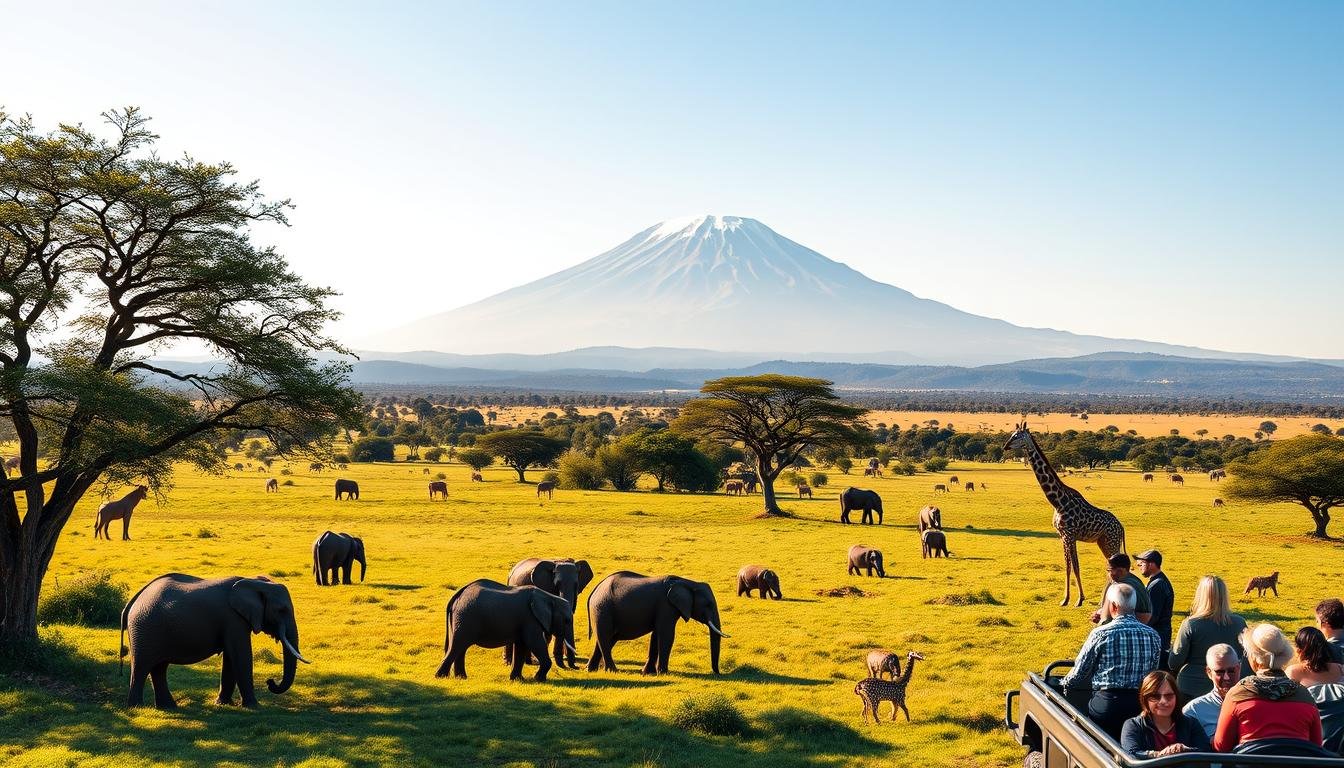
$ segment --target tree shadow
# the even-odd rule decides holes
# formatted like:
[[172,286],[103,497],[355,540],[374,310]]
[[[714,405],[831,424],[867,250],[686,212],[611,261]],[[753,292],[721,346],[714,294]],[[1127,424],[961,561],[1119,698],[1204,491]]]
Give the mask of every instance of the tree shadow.
[[374,588],[395,591],[406,591],[423,589],[425,585],[387,583],[369,583],[367,586]]
[[1040,531],[1034,530],[1004,529],[964,528],[960,529],[948,529],[954,530],[959,534],[968,534],[998,536],[1008,536],[1026,538],[1058,539],[1059,535],[1055,532]]
[[[120,694],[102,702],[82,702],[2,677],[0,687],[12,689],[15,705],[0,711],[0,754],[27,753],[38,765],[45,759],[62,762],[76,756],[115,756],[120,764],[165,763],[206,766],[224,763],[252,765],[295,764],[311,759],[343,758],[353,765],[495,765],[533,762],[547,765],[626,766],[653,752],[679,755],[687,764],[763,768],[824,765],[856,751],[876,754],[890,749],[840,722],[806,711],[776,720],[765,716],[745,735],[731,739],[688,733],[631,706],[604,712],[580,692],[585,687],[655,687],[672,683],[656,679],[575,679],[507,684],[507,690],[456,690],[455,681],[415,681],[357,675],[308,673],[288,694],[277,696],[260,689],[260,710],[213,705],[217,674],[200,667],[171,667],[169,675],[180,708],[167,713],[124,708]],[[765,674],[741,679],[798,685],[825,685],[824,681]],[[575,690],[573,701],[531,695],[550,686]],[[713,675],[691,674],[677,676],[719,680]],[[258,669],[259,682],[271,670]]]
[[1249,624],[1253,622],[1260,622],[1285,623],[1298,622],[1303,626],[1314,626],[1314,622],[1304,621],[1301,616],[1290,616],[1271,612],[1256,608],[1234,609]]

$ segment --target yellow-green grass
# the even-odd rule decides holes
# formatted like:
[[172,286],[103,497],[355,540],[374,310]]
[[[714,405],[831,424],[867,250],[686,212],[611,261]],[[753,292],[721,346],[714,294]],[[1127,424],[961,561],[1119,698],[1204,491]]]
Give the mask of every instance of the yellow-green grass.
[[[146,500],[133,517],[132,542],[92,540],[95,498],[83,505],[63,536],[46,584],[109,568],[134,590],[161,573],[177,571],[203,576],[268,574],[288,585],[297,607],[303,651],[311,660],[288,695],[270,696],[262,681],[279,673],[278,646],[255,635],[260,711],[214,706],[219,660],[169,670],[180,710],[124,709],[125,681],[117,672],[117,630],[61,626],[42,629],[72,643],[100,680],[72,687],[55,680],[0,680],[0,762],[7,765],[336,766],[428,765],[589,766],[1015,765],[1022,754],[1001,727],[1003,691],[1016,686],[1024,671],[1075,653],[1104,576],[1095,546],[1081,548],[1088,608],[1059,608],[1064,576],[1050,509],[1030,473],[1020,466],[954,463],[947,473],[873,479],[834,473],[812,501],[785,500],[795,519],[756,519],[761,497],[561,491],[542,501],[507,468],[487,468],[484,483],[470,483],[464,465],[353,465],[340,475],[360,481],[361,501],[333,501],[333,474],[311,475],[294,465],[293,485],[267,495],[258,471],[208,478],[183,471],[162,506]],[[467,656],[468,680],[434,679],[444,640],[444,607],[453,590],[479,577],[504,580],[515,561],[530,556],[583,556],[601,577],[618,569],[703,579],[716,588],[726,633],[721,678],[708,674],[707,632],[698,624],[680,624],[668,676],[639,676],[647,641],[617,645],[618,674],[554,670],[549,683],[510,683],[498,650],[473,649]],[[1290,631],[1308,623],[1314,602],[1341,589],[1340,545],[1306,540],[1309,518],[1299,506],[1211,506],[1219,487],[1198,476],[1179,488],[1164,480],[1145,485],[1136,472],[1110,471],[1067,478],[1094,502],[1115,512],[1127,524],[1129,552],[1160,547],[1184,611],[1196,578],[1210,572],[1224,575],[1236,594],[1235,607],[1250,620],[1273,620]],[[913,721],[864,725],[853,688],[868,648],[922,652],[907,694]],[[361,535],[370,554],[368,581],[350,586],[318,587],[311,576],[310,542],[326,528]],[[720,737],[681,732],[668,721],[678,701],[705,692],[723,692],[752,722],[744,736]],[[838,492],[850,483],[874,487],[885,499],[886,525],[838,525]],[[941,506],[952,559],[922,560],[913,521],[922,504]],[[743,563],[765,563],[780,572],[785,601],[736,597],[735,573]],[[846,576],[846,549],[855,542],[878,546],[886,552],[888,579]],[[1281,570],[1280,597],[1240,596],[1249,576]],[[449,475],[449,501],[429,502],[424,467]],[[988,488],[934,495],[931,486],[953,474]],[[986,592],[1001,604],[939,605],[935,598]],[[588,652],[586,605],[579,608],[577,637],[581,655]],[[868,597],[824,597],[817,593],[850,584]],[[796,731],[799,715],[788,707],[814,714],[809,731]]]

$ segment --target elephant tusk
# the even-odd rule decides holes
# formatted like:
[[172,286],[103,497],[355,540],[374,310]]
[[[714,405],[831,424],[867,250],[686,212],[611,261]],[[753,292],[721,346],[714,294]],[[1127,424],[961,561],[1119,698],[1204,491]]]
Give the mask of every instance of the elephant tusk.
[[281,639],[282,646],[297,659],[306,664],[310,664],[311,662],[302,656],[290,643],[287,638],[283,637]]
[[730,636],[725,633],[711,622],[707,622],[707,625],[710,629],[713,632],[724,638],[730,638]]
[[577,654],[578,652],[574,645],[567,641],[565,641],[564,644],[567,649],[573,653]]

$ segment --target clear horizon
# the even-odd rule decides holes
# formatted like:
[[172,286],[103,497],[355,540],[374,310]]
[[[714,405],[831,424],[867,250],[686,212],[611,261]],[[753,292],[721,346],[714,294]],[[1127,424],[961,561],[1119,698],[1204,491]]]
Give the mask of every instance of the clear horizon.
[[[337,337],[348,340],[467,304],[585,261],[659,221],[704,212],[755,218],[788,238],[874,278],[966,311],[1022,325],[1239,352],[1344,359],[1337,300],[1344,288],[1344,112],[1344,5],[1330,3],[1091,6],[1042,4],[868,5],[685,4],[664,8],[595,3],[572,7],[397,3],[381,6],[239,3],[215,6],[139,2],[112,6],[65,2],[7,9],[14,76],[0,80],[0,107],[52,129],[59,121],[96,125],[103,110],[134,103],[151,116],[164,153],[230,161],[269,195],[295,199],[291,229],[258,229],[257,242],[275,243],[307,279],[343,291]],[[51,29],[75,55],[51,56]]]

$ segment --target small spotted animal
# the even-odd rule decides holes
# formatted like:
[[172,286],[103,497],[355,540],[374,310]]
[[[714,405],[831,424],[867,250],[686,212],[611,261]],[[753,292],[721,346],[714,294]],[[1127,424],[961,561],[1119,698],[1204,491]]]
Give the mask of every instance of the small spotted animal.
[[1249,581],[1244,594],[1249,594],[1252,589],[1258,590],[1258,596],[1263,597],[1266,590],[1272,590],[1275,596],[1278,597],[1277,588],[1277,582],[1279,575],[1277,571],[1269,576],[1252,577]]
[[913,650],[907,654],[906,669],[899,679],[892,681],[884,680],[874,677],[866,678],[857,682],[853,692],[863,700],[863,708],[862,712],[865,723],[868,719],[868,712],[872,712],[874,724],[880,723],[878,708],[881,702],[889,700],[893,704],[892,721],[896,721],[896,712],[898,707],[905,715],[909,723],[910,715],[905,702],[907,686],[912,675],[916,660],[924,660],[923,656]]

